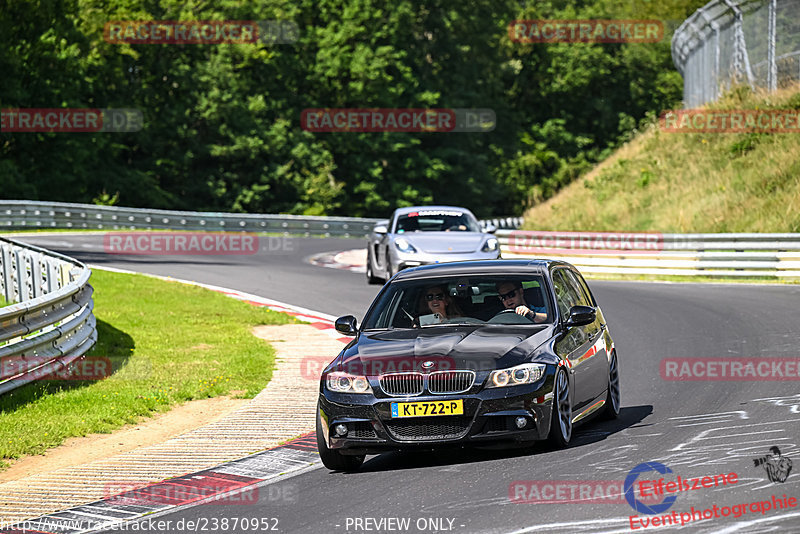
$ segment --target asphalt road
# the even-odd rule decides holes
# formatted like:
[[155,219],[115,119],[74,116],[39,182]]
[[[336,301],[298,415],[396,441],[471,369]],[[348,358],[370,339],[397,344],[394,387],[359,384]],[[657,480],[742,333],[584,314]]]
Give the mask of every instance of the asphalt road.
[[[393,453],[369,457],[359,473],[331,473],[322,467],[279,483],[292,498],[270,499],[266,491],[257,506],[224,505],[183,508],[158,518],[172,521],[171,532],[187,531],[185,520],[200,520],[198,531],[213,532],[461,532],[631,532],[630,516],[637,514],[628,503],[588,502],[548,504],[516,503],[509,498],[522,486],[529,498],[531,485],[519,486],[515,481],[532,481],[545,498],[548,485],[560,481],[621,480],[641,462],[659,462],[673,469],[667,480],[737,473],[737,482],[721,487],[682,492],[666,514],[723,506],[731,507],[784,496],[800,500],[800,399],[796,381],[684,382],[662,380],[658,369],[663,357],[796,357],[800,327],[800,286],[598,282],[589,283],[608,321],[620,358],[622,409],[618,421],[589,423],[576,431],[573,444],[567,450],[552,450],[543,445],[512,451],[453,450],[410,454]],[[353,314],[360,317],[379,288],[367,285],[363,274],[312,266],[304,260],[314,253],[360,247],[363,241],[332,239],[292,239],[292,246],[248,256],[166,257],[104,255],[101,236],[26,236],[24,240],[96,264],[176,277],[229,287],[335,315]],[[684,532],[800,532],[800,505],[762,513],[750,507],[741,517],[715,517],[685,525]],[[765,468],[755,466],[754,459],[768,455],[771,446],[779,446],[782,454],[796,463],[786,482],[769,482]],[[271,520],[240,525],[242,518]],[[641,478],[656,479],[662,476],[651,473]],[[239,528],[231,529],[233,518],[238,518]],[[222,529],[221,519],[228,519],[228,529]]]

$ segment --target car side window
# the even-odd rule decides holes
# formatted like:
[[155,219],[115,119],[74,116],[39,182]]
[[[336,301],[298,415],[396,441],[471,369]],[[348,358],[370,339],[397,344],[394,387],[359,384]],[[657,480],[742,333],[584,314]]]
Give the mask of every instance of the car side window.
[[565,276],[565,269],[558,269],[553,272],[553,281],[556,294],[556,298],[560,314],[563,319],[569,317],[569,311],[572,306],[580,305],[581,295]]
[[578,296],[578,305],[587,306],[592,306],[591,301],[587,294],[583,289],[578,279],[574,272],[567,270],[563,270],[562,272],[565,276],[574,293]]
[[580,273],[577,273],[571,270],[570,273],[577,281],[585,296],[588,303],[587,305],[595,307],[596,305],[593,295],[588,286],[585,280]]

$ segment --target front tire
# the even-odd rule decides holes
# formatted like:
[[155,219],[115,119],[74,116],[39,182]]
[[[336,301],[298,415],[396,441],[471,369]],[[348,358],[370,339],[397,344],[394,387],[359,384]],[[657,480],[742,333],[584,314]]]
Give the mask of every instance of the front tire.
[[618,366],[616,351],[613,351],[611,357],[609,364],[609,370],[608,391],[604,408],[602,415],[603,419],[609,420],[613,420],[618,418],[620,410],[620,394]]
[[387,275],[386,280],[387,282],[398,272],[395,266],[392,262],[388,250],[386,251]]
[[552,413],[549,439],[552,444],[560,448],[568,446],[571,439],[572,429],[572,411],[570,397],[570,389],[568,376],[564,369],[558,369],[556,375],[554,385],[554,389]]
[[382,283],[382,280],[379,278],[374,276],[374,273],[372,267],[372,260],[371,253],[368,247],[367,256],[366,273],[367,281],[369,285],[376,285]]
[[358,470],[365,458],[365,455],[353,456],[344,455],[335,450],[328,448],[321,426],[320,416],[317,414],[316,429],[316,434],[318,450],[319,454],[324,466],[330,470],[350,472]]

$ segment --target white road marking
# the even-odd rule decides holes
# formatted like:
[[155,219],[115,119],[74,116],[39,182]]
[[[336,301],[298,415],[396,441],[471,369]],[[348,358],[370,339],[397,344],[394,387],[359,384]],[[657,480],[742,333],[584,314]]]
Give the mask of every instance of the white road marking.
[[541,532],[556,528],[567,528],[569,532],[575,532],[583,530],[591,532],[597,532],[598,525],[618,526],[625,525],[628,527],[622,530],[605,531],[609,533],[614,532],[630,532],[629,523],[629,518],[611,518],[609,519],[599,519],[575,521],[561,522],[535,525],[518,530],[512,531],[508,534],[522,534],[530,532]]
[[769,403],[779,407],[787,406],[791,406],[790,413],[800,413],[800,393],[792,396],[777,397],[773,397],[754,399],[753,402],[758,402],[760,401]]
[[[759,524],[773,522],[796,517],[800,517],[800,512],[793,513],[785,514],[780,515],[760,518],[755,520],[739,521],[733,524],[713,531],[714,534],[726,534],[736,532],[752,532],[752,527]],[[785,532],[790,532],[787,530],[782,530]]]
[[686,420],[691,421],[696,420],[700,422],[693,422],[684,424],[676,425],[678,428],[698,425],[731,422],[736,419],[737,414],[739,420],[745,420],[749,419],[747,412],[739,410],[741,411],[723,412],[715,414],[703,414],[688,416],[683,416],[668,418],[671,420]]

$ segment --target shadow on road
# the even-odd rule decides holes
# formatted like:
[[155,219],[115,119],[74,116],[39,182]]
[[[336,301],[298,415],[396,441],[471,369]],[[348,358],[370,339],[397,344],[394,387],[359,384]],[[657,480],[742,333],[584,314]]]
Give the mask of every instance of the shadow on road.
[[[518,445],[514,448],[464,447],[446,447],[434,450],[428,449],[399,452],[390,452],[368,458],[357,473],[362,473],[433,467],[484,462],[527,456],[543,456],[563,450],[554,448],[545,441]],[[569,449],[575,449],[599,442],[616,433],[639,424],[653,412],[653,405],[622,407],[618,419],[611,421],[592,420],[575,429]]]

